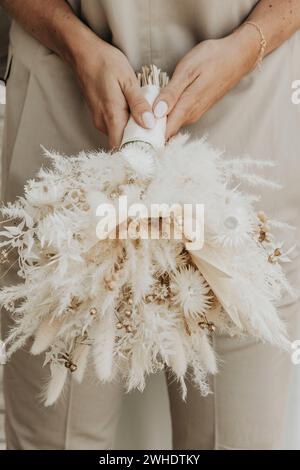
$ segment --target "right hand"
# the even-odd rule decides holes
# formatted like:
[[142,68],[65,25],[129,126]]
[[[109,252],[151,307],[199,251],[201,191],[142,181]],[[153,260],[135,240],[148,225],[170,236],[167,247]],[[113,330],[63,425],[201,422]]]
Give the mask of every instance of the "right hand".
[[139,83],[134,71],[125,55],[118,49],[95,36],[89,46],[84,48],[79,58],[77,58],[74,68],[78,80],[84,95],[91,111],[95,127],[100,131],[108,135],[110,148],[119,148],[125,127],[131,113],[138,124],[145,128],[153,128],[155,124],[155,118],[152,112],[152,108],[141,92]]

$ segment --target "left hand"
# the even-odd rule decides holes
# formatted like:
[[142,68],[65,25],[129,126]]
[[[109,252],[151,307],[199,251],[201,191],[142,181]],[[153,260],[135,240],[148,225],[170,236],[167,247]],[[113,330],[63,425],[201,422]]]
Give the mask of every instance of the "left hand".
[[153,106],[154,113],[157,118],[167,115],[167,127],[166,140],[178,133],[181,127],[194,123],[222,97],[240,81],[242,77],[252,69],[260,53],[260,39],[254,28],[245,26],[230,35],[221,39],[204,41],[195,47],[179,62],[169,83],[160,93]]

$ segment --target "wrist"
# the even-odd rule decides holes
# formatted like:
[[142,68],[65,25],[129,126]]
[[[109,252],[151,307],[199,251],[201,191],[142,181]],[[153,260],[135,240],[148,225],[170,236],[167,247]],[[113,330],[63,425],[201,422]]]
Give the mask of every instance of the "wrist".
[[262,50],[261,42],[261,38],[258,30],[255,29],[252,25],[246,24],[242,24],[239,28],[234,31],[230,36],[228,36],[234,45],[235,53],[239,59],[241,74],[245,75],[252,71],[255,67],[260,57]]
[[87,51],[93,50],[96,42],[99,48],[99,42],[101,41],[93,31],[89,28],[74,15],[69,18],[68,24],[63,26],[61,29],[57,28],[58,33],[60,30],[59,37],[59,53],[62,59],[67,63],[76,71],[84,62],[89,54]]

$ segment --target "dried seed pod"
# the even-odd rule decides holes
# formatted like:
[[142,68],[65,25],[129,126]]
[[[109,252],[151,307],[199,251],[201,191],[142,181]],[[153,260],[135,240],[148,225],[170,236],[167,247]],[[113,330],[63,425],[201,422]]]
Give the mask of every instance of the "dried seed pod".
[[75,372],[77,369],[77,365],[73,363],[71,363],[69,369],[70,367],[70,370],[71,372]]

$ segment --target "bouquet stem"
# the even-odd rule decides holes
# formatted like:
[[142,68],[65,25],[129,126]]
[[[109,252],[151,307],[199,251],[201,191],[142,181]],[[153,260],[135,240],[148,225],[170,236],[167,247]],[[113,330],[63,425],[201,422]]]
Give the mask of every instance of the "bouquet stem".
[[[121,144],[121,148],[128,144],[135,142],[139,142],[149,144],[155,150],[163,149],[165,145],[166,121],[166,117],[161,118],[156,120],[156,126],[152,129],[146,129],[137,124],[132,115],[130,117],[124,132]],[[154,65],[149,66],[144,66],[141,71],[137,76],[143,94],[151,106],[152,106],[159,93],[161,88],[167,85],[169,79],[167,74],[159,69]]]

